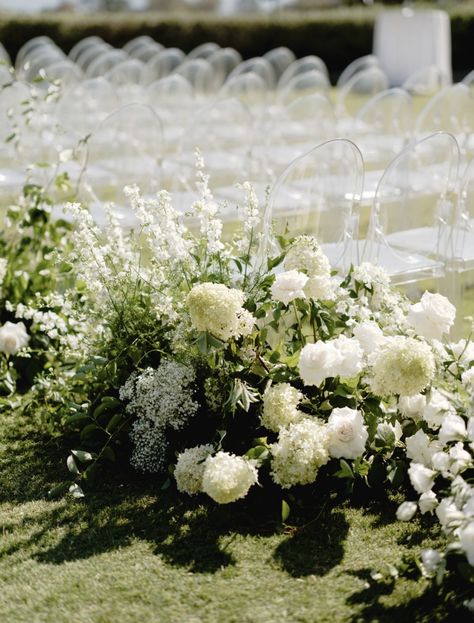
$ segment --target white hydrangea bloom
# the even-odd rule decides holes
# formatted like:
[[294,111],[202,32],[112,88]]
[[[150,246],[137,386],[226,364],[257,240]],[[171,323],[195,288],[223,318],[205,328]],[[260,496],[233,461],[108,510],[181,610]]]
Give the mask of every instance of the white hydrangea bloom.
[[0,351],[8,355],[14,355],[27,346],[30,339],[25,326],[23,322],[13,323],[7,320],[0,328]]
[[418,421],[422,417],[424,410],[426,406],[426,395],[418,393],[412,396],[400,396],[398,400],[398,409],[401,414],[404,418],[409,418]]
[[368,437],[368,433],[361,412],[347,407],[333,409],[328,420],[329,446],[329,455],[335,458],[340,458],[355,459],[363,454]]
[[301,235],[296,238],[289,248],[285,257],[284,265],[287,270],[305,271],[308,277],[329,277],[331,268],[330,263],[327,257],[323,252],[318,242],[313,236],[307,235]]
[[302,412],[297,409],[298,405],[303,398],[303,394],[288,383],[280,383],[275,385],[270,386],[263,396],[263,411],[261,420],[263,426],[272,431],[277,432],[282,428],[302,418],[303,416]]
[[271,288],[271,293],[273,300],[280,302],[287,305],[294,300],[299,299],[305,299],[306,297],[304,290],[305,285],[308,281],[308,277],[304,273],[294,270],[290,270],[277,274]]
[[412,462],[408,470],[408,474],[412,485],[419,495],[432,489],[436,475],[436,471],[430,469],[419,463]]
[[258,473],[254,463],[243,457],[220,451],[214,456],[208,456],[205,462],[202,480],[202,490],[215,501],[220,504],[230,503],[246,496],[251,486],[258,482]]
[[441,339],[443,335],[448,333],[455,320],[456,309],[447,298],[440,294],[436,293],[434,294],[426,291],[418,303],[411,305],[408,314],[407,319],[409,323],[415,330],[420,335],[428,339]]
[[244,294],[241,290],[229,288],[222,284],[206,282],[193,286],[186,299],[193,326],[199,331],[208,331],[220,339],[226,341],[233,337],[245,336],[251,332],[254,322],[253,316],[242,307],[245,300]]
[[308,418],[296,423],[290,424],[287,428],[281,429],[277,443],[271,445],[272,462],[271,469],[272,479],[284,489],[299,484],[309,484],[315,481],[319,468],[327,463],[329,459],[328,447],[329,439],[327,427],[316,421]]
[[206,460],[213,452],[213,445],[207,444],[186,449],[181,453],[178,456],[174,472],[174,476],[176,481],[178,490],[189,495],[194,495],[202,491],[202,481]]
[[424,390],[431,382],[435,374],[435,361],[433,353],[428,345],[416,339],[398,336],[388,338],[373,361],[373,376],[370,382],[373,392],[378,395],[393,395],[412,396]]
[[399,521],[410,521],[416,513],[417,507],[417,503],[409,501],[404,501],[406,502],[401,503],[398,508],[396,512],[396,516]]
[[356,338],[350,338],[342,335],[337,338],[326,342],[322,341],[318,341],[313,344],[308,344],[304,346],[300,354],[299,367],[300,375],[305,385],[320,385],[325,378],[340,376],[340,377],[347,378],[355,376],[361,372],[363,368],[363,352]]

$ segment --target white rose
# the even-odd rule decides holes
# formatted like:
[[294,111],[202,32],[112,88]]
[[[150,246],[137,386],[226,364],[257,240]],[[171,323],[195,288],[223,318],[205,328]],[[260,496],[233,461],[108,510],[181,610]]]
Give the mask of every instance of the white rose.
[[296,270],[290,270],[277,275],[271,289],[272,298],[287,305],[292,301],[299,298],[303,299],[306,298],[304,288],[309,278],[303,273]]
[[465,450],[462,442],[459,442],[449,450],[449,455],[452,461],[449,470],[455,475],[460,473],[472,466],[472,458],[470,453]]
[[404,418],[409,418],[415,420],[420,419],[426,406],[426,396],[419,393],[412,396],[401,396],[398,401],[398,409],[401,414]]
[[348,407],[334,408],[328,420],[329,444],[329,454],[335,458],[340,458],[355,459],[363,454],[368,437],[368,433],[363,420],[361,413]]
[[463,440],[466,436],[467,432],[465,423],[462,417],[453,413],[449,413],[444,417],[438,436],[441,443],[445,444],[450,441],[454,441]]
[[443,474],[443,476],[446,476],[450,466],[451,462],[451,458],[447,453],[440,451],[433,453],[431,460],[433,468]]
[[417,463],[421,463],[428,467],[432,465],[432,458],[436,452],[440,452],[442,448],[442,444],[438,440],[431,441],[421,428],[413,435],[405,439],[406,447],[406,456]]
[[378,325],[372,321],[366,321],[356,325],[353,329],[353,334],[360,344],[365,354],[368,355],[379,349],[385,342],[386,338]]
[[319,386],[326,377],[334,376],[334,371],[341,362],[343,355],[334,345],[334,341],[325,342],[319,341],[313,344],[308,344],[304,346],[300,354],[299,367],[300,376],[305,385],[312,385]]
[[459,511],[454,503],[452,498],[443,498],[440,502],[435,511],[438,518],[443,528],[449,531],[453,528],[457,526],[463,519],[463,514]]
[[438,504],[438,501],[434,492],[430,490],[425,492],[420,496],[418,504],[420,509],[421,513],[424,514],[428,512],[432,513],[436,508]]
[[355,376],[361,372],[363,368],[363,351],[357,339],[355,338],[348,338],[344,335],[341,335],[333,341],[335,347],[339,350],[341,357],[339,362],[335,368],[332,376],[338,376],[344,378],[350,378]]
[[416,512],[417,508],[417,504],[409,501],[405,501],[399,506],[396,512],[396,516],[398,520],[403,521],[410,521]]
[[468,561],[470,565],[474,566],[474,521],[471,521],[465,526],[461,529],[459,535],[461,546],[465,553]]
[[308,297],[314,299],[328,301],[336,299],[336,293],[339,286],[337,282],[326,275],[322,276],[314,276],[310,277],[305,287],[305,292]]
[[407,316],[408,323],[416,330],[418,334],[428,339],[441,339],[444,334],[448,333],[454,322],[456,313],[456,309],[447,298],[440,294],[436,293],[425,292],[419,302],[411,306]]
[[27,333],[26,328],[23,322],[15,323],[8,321],[0,328],[0,351],[8,355],[15,355],[20,350],[28,345],[30,338]]
[[432,488],[436,474],[436,472],[419,463],[412,462],[408,470],[408,474],[412,485],[419,495],[426,492]]

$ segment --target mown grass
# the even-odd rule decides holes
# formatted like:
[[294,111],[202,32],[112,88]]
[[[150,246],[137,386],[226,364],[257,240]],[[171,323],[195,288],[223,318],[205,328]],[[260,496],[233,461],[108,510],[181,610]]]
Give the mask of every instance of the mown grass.
[[244,503],[220,507],[201,499],[197,501],[179,498],[173,490],[161,491],[154,480],[132,477],[119,470],[108,474],[108,480],[83,500],[48,501],[44,496],[49,486],[67,476],[61,447],[37,434],[34,427],[13,414],[3,415],[0,427],[0,587],[0,621],[12,623],[54,623],[171,622],[197,623],[294,622],[425,621],[467,620],[466,613],[448,588],[442,595],[429,588],[425,580],[411,579],[377,583],[371,579],[371,570],[381,570],[386,563],[400,564],[401,558],[441,539],[429,520],[405,524],[394,521],[395,503],[382,498],[369,504],[337,503],[324,497],[308,502],[307,512],[294,515],[286,529],[279,524],[279,502],[262,499],[263,493]]

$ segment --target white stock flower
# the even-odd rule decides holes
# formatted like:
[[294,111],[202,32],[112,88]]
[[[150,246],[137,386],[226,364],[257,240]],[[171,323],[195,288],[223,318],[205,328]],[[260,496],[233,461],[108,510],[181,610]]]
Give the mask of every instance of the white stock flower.
[[387,290],[390,286],[390,278],[387,272],[380,266],[368,262],[364,262],[358,266],[355,266],[352,275],[354,280],[363,284],[366,288],[373,289],[382,288]]
[[438,504],[437,498],[435,494],[431,489],[421,494],[418,503],[421,513],[424,514],[428,512],[432,513],[436,508]]
[[396,512],[396,516],[398,520],[403,521],[410,521],[416,513],[417,507],[417,503],[409,501],[404,501],[406,502],[401,503],[398,508]]
[[251,332],[253,325],[253,316],[242,307],[245,299],[242,291],[229,288],[222,284],[204,282],[193,286],[187,297],[186,302],[193,326],[199,331],[208,331],[220,339],[226,341],[233,337],[245,336]]
[[220,451],[214,456],[210,456],[206,459],[202,479],[202,490],[215,501],[220,504],[230,503],[246,496],[251,486],[258,482],[258,475],[257,470],[252,462],[243,457]]
[[303,299],[307,297],[303,289],[308,281],[308,276],[303,273],[296,270],[292,270],[277,274],[274,282],[271,288],[271,294],[273,299],[286,305],[296,299]]
[[468,561],[470,565],[474,566],[474,521],[471,521],[466,525],[462,527],[459,533],[459,537],[461,546],[465,553]]
[[363,454],[368,437],[368,433],[361,413],[348,407],[334,408],[328,420],[329,446],[329,455],[335,458],[340,458],[355,459]]
[[463,519],[463,513],[459,511],[451,497],[447,497],[442,499],[438,505],[435,512],[441,525],[446,532],[452,531]]
[[299,484],[309,484],[315,481],[319,468],[329,461],[328,446],[329,439],[327,427],[317,421],[308,418],[296,423],[290,424],[287,428],[281,429],[277,443],[271,445],[271,452],[272,456],[271,471],[274,482],[278,484],[284,489]]
[[455,320],[456,309],[447,298],[440,294],[436,293],[434,294],[426,291],[418,303],[411,305],[407,318],[408,322],[415,330],[420,335],[428,339],[441,339],[443,335],[448,333]]
[[385,342],[386,338],[378,325],[373,321],[366,321],[356,325],[353,329],[353,334],[360,344],[365,354],[368,355],[378,350]]
[[462,442],[459,442],[449,449],[449,455],[452,461],[452,462],[449,468],[452,474],[456,475],[464,471],[472,466],[473,462],[471,454],[465,450]]
[[202,481],[206,458],[213,453],[213,445],[207,444],[186,449],[181,453],[178,456],[174,472],[174,475],[178,490],[189,495],[194,495],[202,491]]
[[463,418],[458,415],[449,412],[443,419],[438,435],[440,442],[444,444],[450,441],[457,441],[462,440],[467,436],[466,426]]
[[442,444],[437,440],[430,441],[430,439],[422,429],[419,429],[414,435],[407,437],[405,441],[406,445],[406,456],[417,463],[421,463],[427,467],[432,467],[432,458],[435,453],[440,452],[442,448]]
[[432,488],[436,474],[436,472],[419,463],[412,462],[408,470],[408,474],[413,488],[420,494],[427,492]]
[[424,409],[426,405],[426,396],[419,393],[412,396],[400,396],[398,402],[398,409],[401,414],[404,418],[408,418],[412,419],[416,421],[422,417]]
[[14,355],[23,348],[24,348],[28,345],[30,338],[26,330],[26,328],[23,322],[15,323],[8,321],[0,327],[0,351],[8,355]]
[[458,363],[465,367],[465,368],[469,368],[471,362],[474,362],[474,342],[470,340],[468,343],[466,339],[462,339],[456,343],[449,344],[453,353],[458,359]]
[[373,377],[371,381],[371,386],[375,394],[382,396],[393,395],[412,396],[424,390],[431,382],[435,374],[435,361],[433,353],[428,345],[418,340],[400,336],[388,338],[380,350],[375,356],[373,362]]
[[265,393],[263,397],[263,411],[261,419],[263,426],[272,431],[277,432],[283,427],[288,425],[302,418],[303,414],[297,409],[299,402],[303,399],[303,394],[288,383],[279,383],[270,387]]
[[438,451],[433,454],[431,458],[431,462],[433,469],[437,470],[437,471],[441,472],[444,477],[448,476],[448,472],[451,462],[450,455],[442,451]]
[[423,418],[427,423],[429,427],[435,430],[440,427],[446,415],[456,413],[446,396],[436,389],[432,389],[429,395],[429,398],[426,406],[423,412]]
[[318,386],[326,378],[340,376],[338,377],[349,378],[355,376],[360,373],[363,367],[362,356],[363,358],[363,352],[358,342],[355,338],[350,338],[342,335],[337,338],[326,342],[322,341],[318,341],[313,344],[308,344],[304,346],[300,354],[299,369],[300,375],[305,385],[313,385]]

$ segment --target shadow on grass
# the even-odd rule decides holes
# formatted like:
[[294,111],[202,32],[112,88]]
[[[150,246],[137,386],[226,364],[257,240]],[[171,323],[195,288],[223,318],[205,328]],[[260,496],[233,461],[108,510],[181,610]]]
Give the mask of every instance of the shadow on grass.
[[[123,547],[138,540],[151,544],[152,550],[169,564],[183,567],[196,573],[211,573],[235,563],[230,544],[235,535],[273,536],[282,529],[280,518],[281,500],[265,487],[254,487],[246,500],[230,505],[216,505],[204,496],[193,498],[177,494],[173,489],[160,491],[160,479],[130,474],[130,470],[117,466],[108,472],[106,484],[99,482],[85,499],[79,501],[68,498],[51,502],[45,501],[46,491],[54,484],[67,477],[64,450],[37,434],[31,426],[18,423],[18,419],[4,422],[3,444],[0,448],[0,500],[9,504],[33,503],[24,506],[19,517],[14,514],[2,526],[3,530],[15,536],[0,547],[0,558],[25,553],[42,563],[57,564],[86,558]],[[304,525],[281,537],[273,558],[281,568],[293,577],[324,574],[341,561],[348,527],[342,512],[308,500],[306,515],[299,518]]]

